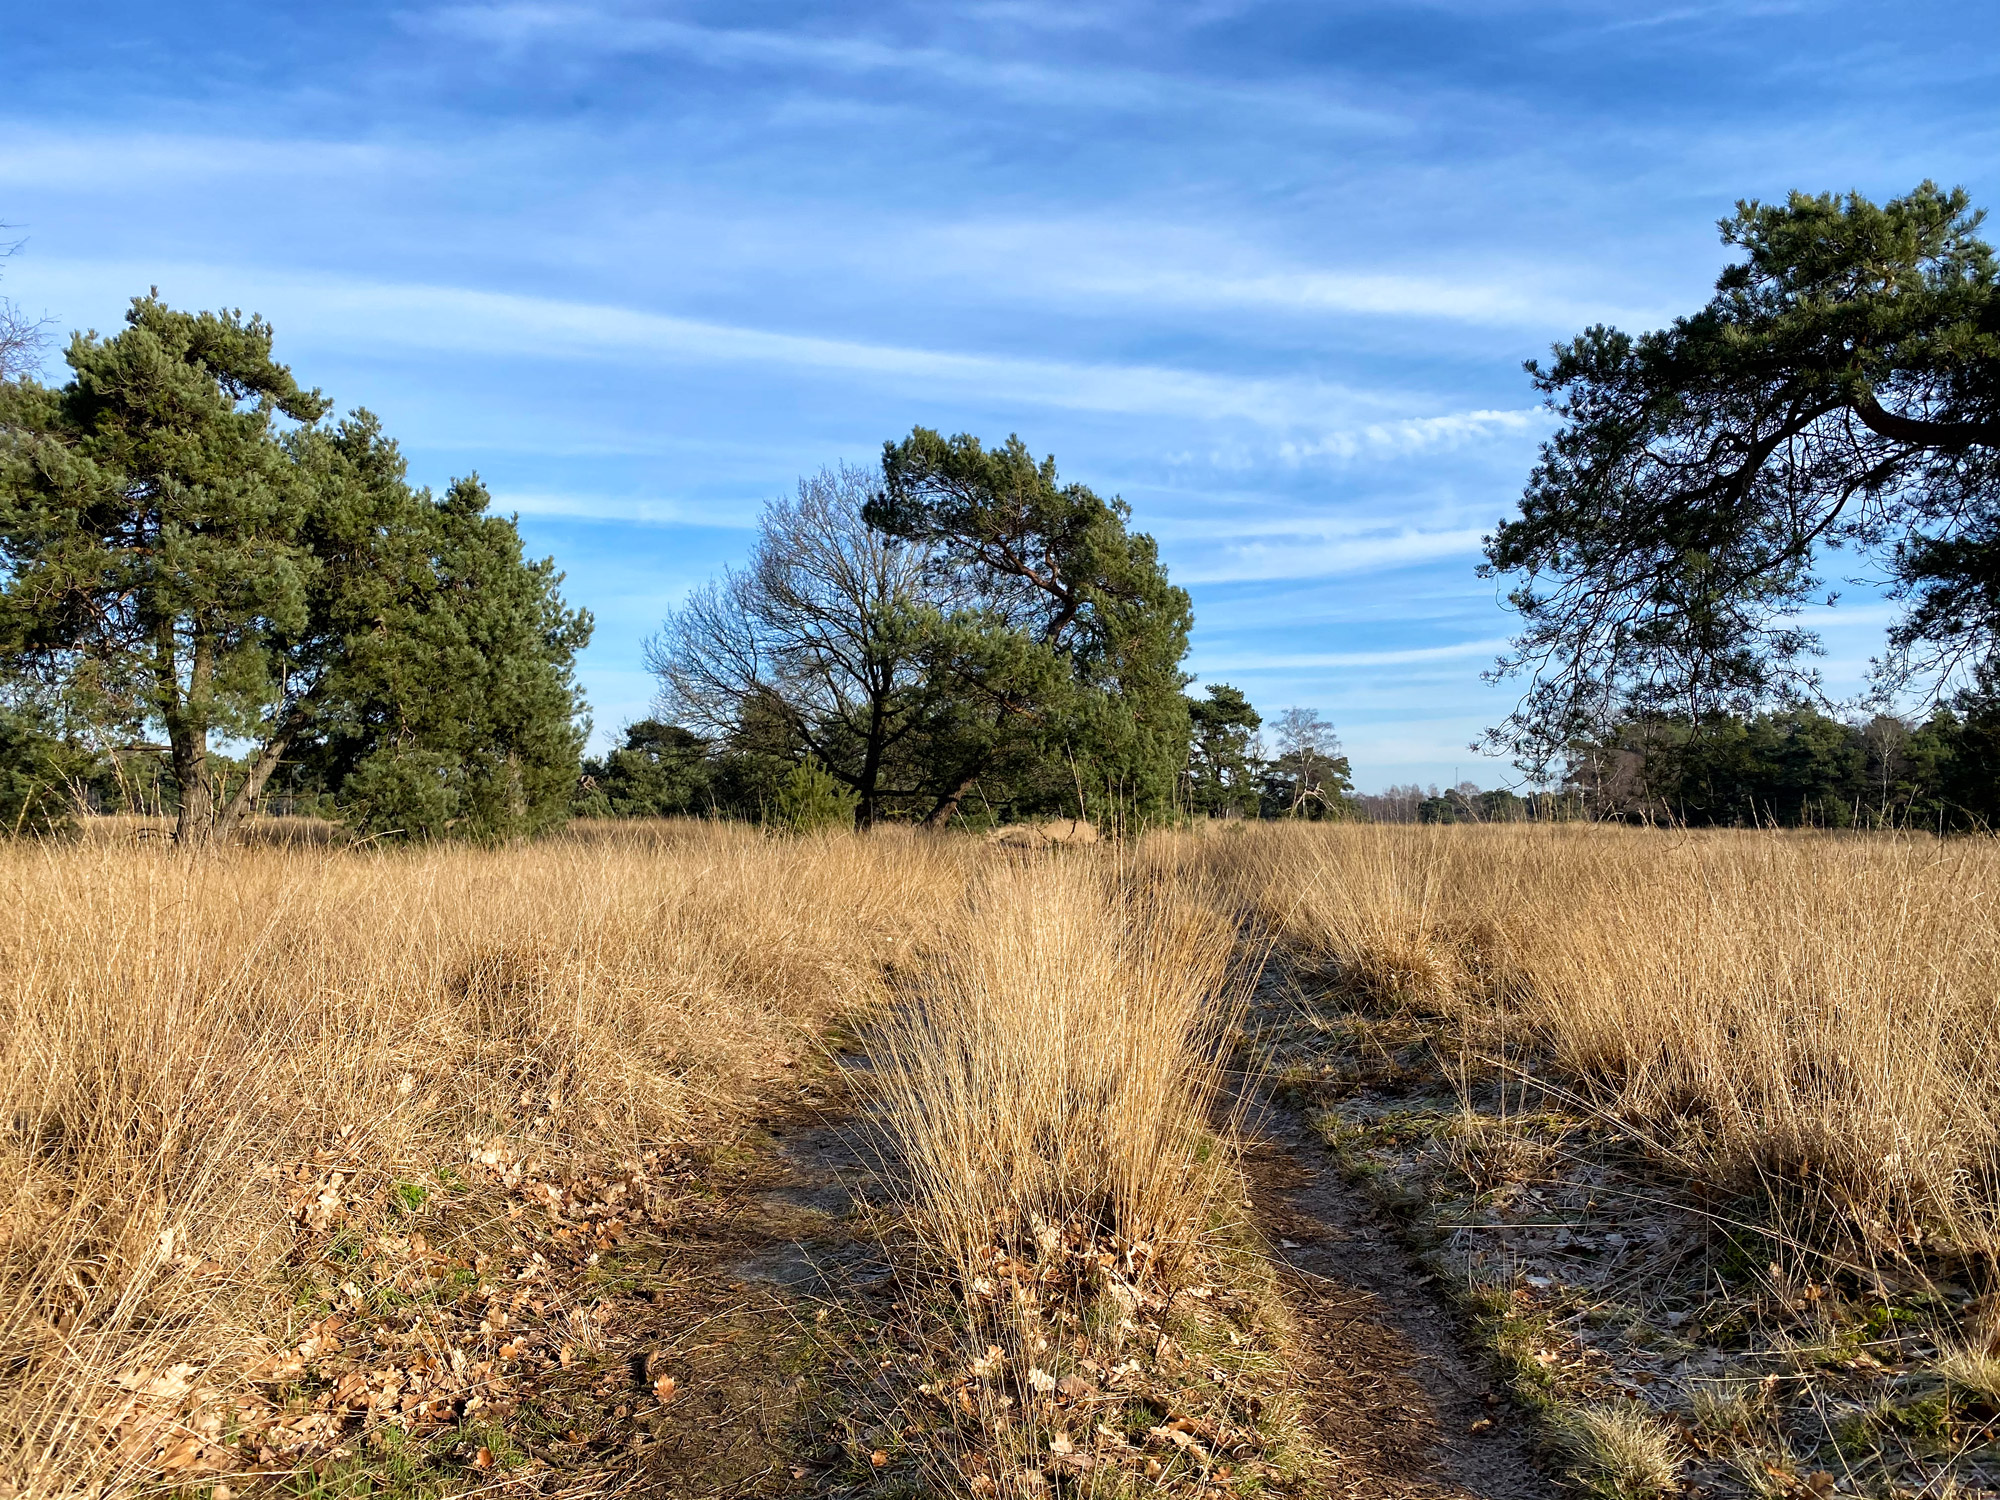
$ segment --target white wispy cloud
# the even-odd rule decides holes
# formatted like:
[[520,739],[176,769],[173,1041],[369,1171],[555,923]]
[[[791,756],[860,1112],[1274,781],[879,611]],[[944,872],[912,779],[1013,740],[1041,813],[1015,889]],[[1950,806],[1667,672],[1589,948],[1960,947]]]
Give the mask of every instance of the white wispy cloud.
[[359,140],[335,141],[193,132],[51,130],[29,121],[5,121],[6,149],[0,152],[0,186],[16,189],[55,189],[68,193],[234,178],[295,182],[300,178],[366,179],[387,171],[410,172],[423,160],[436,164],[439,155],[409,144]]
[[593,3],[524,2],[460,5],[404,16],[405,26],[475,40],[517,55],[548,48],[603,54],[677,53],[713,67],[785,65],[851,75],[895,72],[981,95],[1053,104],[1070,113],[1155,111],[1160,108],[1225,110],[1233,117],[1278,117],[1297,125],[1378,135],[1400,135],[1413,124],[1397,111],[1355,104],[1328,89],[1283,82],[1234,83],[1209,77],[1114,66],[1063,66],[1000,56],[987,51],[889,41],[855,33],[706,26]]
[[1320,382],[1232,377],[1164,366],[1047,360],[840,338],[702,320],[624,307],[444,286],[332,283],[315,287],[315,305],[323,334],[352,319],[367,319],[372,339],[500,354],[567,358],[642,357],[670,363],[739,363],[864,377],[916,387],[975,390],[989,399],[1112,413],[1226,417],[1266,426],[1313,427],[1328,425],[1335,410],[1373,402],[1361,394]]
[[[1114,211],[966,213],[870,210],[862,216],[793,199],[773,204],[752,193],[705,206],[715,217],[699,244],[674,248],[685,263],[786,273],[808,266],[853,285],[925,283],[964,296],[1049,308],[1175,315],[1270,313],[1288,317],[1422,319],[1498,328],[1573,329],[1599,320],[1630,327],[1659,325],[1671,311],[1632,305],[1601,266],[1495,265],[1485,247],[1461,266],[1445,261],[1420,270],[1313,264],[1244,232],[1190,219],[1181,205],[1120,202]],[[260,195],[295,198],[332,191],[411,193],[414,184],[472,169],[511,177],[561,174],[564,153],[591,151],[590,137],[571,126],[531,140],[508,134],[444,142],[408,137],[337,140],[246,133],[52,130],[34,121],[0,120],[9,148],[0,155],[0,187],[18,191],[170,193],[232,179]],[[657,257],[661,225],[623,198],[600,206],[589,229],[593,256],[612,246],[631,256]]]
[[1097,296],[1116,295],[1132,300],[1185,306],[1246,307],[1388,317],[1410,317],[1511,326],[1555,323],[1567,326],[1597,316],[1600,309],[1572,297],[1554,295],[1531,285],[1484,279],[1287,268],[1241,274],[1206,275],[1194,268],[1139,265],[1121,271],[1070,277],[1075,289]]
[[1393,417],[1383,410],[1398,397],[1309,378],[1247,377],[1163,365],[1043,359],[833,337],[698,319],[622,306],[452,286],[282,275],[214,266],[124,267],[69,261],[36,267],[39,284],[83,289],[156,283],[177,301],[257,306],[289,336],[329,347],[379,352],[385,347],[518,358],[641,363],[666,366],[739,365],[783,368],[810,375],[852,377],[913,393],[951,392],[987,403],[1015,403],[1078,411],[1234,423],[1271,433],[1272,452],[1295,464],[1375,454],[1405,457],[1430,447],[1447,448],[1525,426],[1534,414],[1493,412]]
[[1671,316],[1671,308],[1638,304],[1617,269],[1585,264],[1496,264],[1489,246],[1467,246],[1456,259],[1447,251],[1431,266],[1386,268],[1362,263],[1320,264],[1236,227],[1202,223],[1199,218],[1142,205],[1120,204],[1116,214],[1073,213],[1056,216],[965,217],[914,229],[921,251],[912,268],[934,263],[992,278],[1046,297],[1189,310],[1261,310],[1294,314],[1437,320],[1505,328],[1575,329],[1600,320],[1624,326],[1656,326]]
[[1253,652],[1212,658],[1197,652],[1193,666],[1206,679],[1222,673],[1386,667],[1461,660],[1474,657],[1493,657],[1506,647],[1506,639],[1495,637],[1428,647],[1401,648],[1385,650],[1307,653]]
[[1286,461],[1297,465],[1320,459],[1349,459],[1367,452],[1402,455],[1433,449],[1450,449],[1485,440],[1501,432],[1525,432],[1549,422],[1548,414],[1536,407],[1510,410],[1483,410],[1371,423],[1357,429],[1336,431],[1316,440],[1284,442],[1279,451]]
[[1221,544],[1205,556],[1175,563],[1175,579],[1197,583],[1248,582],[1268,580],[1329,577],[1370,572],[1477,553],[1484,532],[1476,527],[1434,531],[1408,530],[1391,534],[1347,536],[1335,540],[1276,542],[1259,541]]
[[648,525],[697,526],[730,530],[755,530],[760,510],[755,504],[736,505],[578,493],[539,493],[505,492],[494,496],[495,512],[517,512],[526,516]]

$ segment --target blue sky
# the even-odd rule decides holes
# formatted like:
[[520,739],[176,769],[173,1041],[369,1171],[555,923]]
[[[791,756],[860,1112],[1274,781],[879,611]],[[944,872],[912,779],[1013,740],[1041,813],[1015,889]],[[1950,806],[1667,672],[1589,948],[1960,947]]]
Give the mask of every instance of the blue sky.
[[[760,503],[824,463],[871,460],[912,424],[1025,440],[1075,478],[1126,498],[1197,605],[1192,671],[1242,686],[1260,707],[1316,706],[1338,725],[1362,787],[1509,775],[1464,747],[1512,698],[1478,679],[1510,627],[1492,585],[1474,577],[1480,536],[1511,506],[1545,426],[1519,362],[1595,320],[1650,327],[1701,302],[1723,257],[1712,226],[1737,198],[1803,188],[1894,195],[1929,175],[2000,207],[2000,6],[1983,3],[1201,3],[648,4],[92,3],[0,7],[0,217],[28,237],[3,289],[64,327],[114,327],[128,298],[155,283],[173,303],[262,311],[301,378],[382,416],[427,484],[477,468],[599,622],[581,669],[602,739],[648,706],[639,645],[686,589],[744,554]],[[1827,673],[1852,688],[1886,618],[1867,601],[1835,612]]]

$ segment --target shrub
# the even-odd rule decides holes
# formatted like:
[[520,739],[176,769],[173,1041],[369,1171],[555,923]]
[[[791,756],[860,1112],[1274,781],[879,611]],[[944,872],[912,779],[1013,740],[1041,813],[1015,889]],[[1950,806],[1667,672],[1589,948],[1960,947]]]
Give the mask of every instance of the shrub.
[[770,822],[782,831],[800,836],[852,825],[857,800],[855,794],[839,782],[813,756],[809,755],[792,768],[780,783]]

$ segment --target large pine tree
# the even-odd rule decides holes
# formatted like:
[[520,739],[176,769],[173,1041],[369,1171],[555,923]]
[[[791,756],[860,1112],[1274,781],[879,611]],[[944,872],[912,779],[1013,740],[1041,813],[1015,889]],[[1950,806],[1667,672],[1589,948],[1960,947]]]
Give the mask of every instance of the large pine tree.
[[1543,772],[1570,742],[1628,715],[1666,715],[1690,724],[1716,713],[1746,713],[1810,685],[1814,638],[1795,619],[1801,605],[1825,594],[1828,555],[1838,548],[1887,574],[1911,606],[1891,637],[1890,665],[1944,681],[1991,658],[2000,642],[2000,270],[1965,194],[1927,184],[1880,207],[1859,196],[1793,196],[1782,205],[1745,202],[1721,230],[1745,257],[1722,272],[1710,303],[1667,328],[1637,337],[1595,326],[1528,369],[1560,420],[1519,505],[1487,542],[1487,571],[1516,577],[1510,598],[1525,626],[1500,671],[1530,678],[1522,708],[1491,739]]
[[[512,523],[489,516],[477,481],[459,481],[441,502],[408,487],[400,457],[365,411],[328,428],[329,402],[273,359],[270,327],[236,313],[178,312],[154,297],[136,299],[118,335],[78,334],[66,351],[73,378],[58,389],[27,380],[0,383],[0,668],[64,706],[66,722],[106,744],[161,733],[178,799],[177,839],[191,844],[229,835],[282,761],[313,761],[331,790],[383,831],[500,833],[533,827],[568,805],[580,749],[570,660],[588,636],[589,617],[563,607],[552,566],[526,564]],[[216,744],[248,745],[247,770],[225,775]]]

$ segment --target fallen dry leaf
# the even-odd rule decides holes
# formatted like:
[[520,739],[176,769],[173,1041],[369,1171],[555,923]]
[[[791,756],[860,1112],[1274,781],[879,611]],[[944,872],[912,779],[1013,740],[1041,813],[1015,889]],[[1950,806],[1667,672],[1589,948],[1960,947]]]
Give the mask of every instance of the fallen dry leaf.
[[997,1346],[989,1345],[983,1357],[975,1357],[970,1363],[970,1370],[974,1377],[984,1379],[998,1374],[1005,1364],[1005,1353]]
[[176,1400],[193,1388],[196,1371],[195,1365],[182,1363],[158,1373],[148,1369],[133,1370],[116,1377],[115,1384],[138,1395],[167,1400]]

